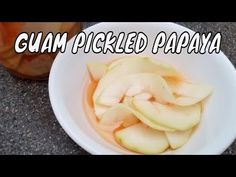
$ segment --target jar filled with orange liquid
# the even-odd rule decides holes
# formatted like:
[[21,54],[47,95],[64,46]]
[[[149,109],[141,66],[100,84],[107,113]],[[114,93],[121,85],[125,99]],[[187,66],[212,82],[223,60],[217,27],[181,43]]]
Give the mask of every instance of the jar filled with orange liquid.
[[81,29],[81,23],[75,22],[0,22],[0,63],[12,74],[21,78],[28,79],[34,79],[36,80],[47,79],[50,71],[51,66],[57,54],[58,53],[31,53],[26,50],[24,53],[18,54],[15,51],[14,47],[15,41],[18,35],[23,32],[27,32],[28,34],[41,32],[45,35],[50,32],[54,33],[52,34],[67,32],[68,34],[68,40],[78,33]]

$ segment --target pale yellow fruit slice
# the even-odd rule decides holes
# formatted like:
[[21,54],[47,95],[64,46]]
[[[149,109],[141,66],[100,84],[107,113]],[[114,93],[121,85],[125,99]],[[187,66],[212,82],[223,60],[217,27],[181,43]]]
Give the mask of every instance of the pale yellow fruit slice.
[[134,97],[134,98],[144,100],[148,100],[152,98],[152,95],[150,93],[146,92],[143,92],[135,96]]
[[[161,76],[167,76],[177,78],[181,77],[183,76],[172,67],[168,65],[164,65],[164,64],[158,62],[154,62],[148,58],[147,57],[141,58],[143,57],[137,57],[137,59],[119,59],[122,61],[117,60],[116,62],[120,63],[110,69],[99,82],[94,94],[93,97],[94,102],[105,88],[110,85],[113,81],[119,80],[122,76],[128,76],[129,74],[142,73],[155,73]],[[115,65],[114,62],[113,65]]]
[[118,58],[113,61],[109,66],[108,69],[110,70],[117,66],[122,64],[124,62],[132,60],[137,60],[135,61],[140,60],[141,60],[145,58],[149,58],[147,57],[133,56],[125,56]]
[[191,135],[193,130],[191,129],[184,131],[167,132],[165,132],[165,134],[172,149],[176,149],[179,148],[185,144],[189,139]]
[[91,61],[87,63],[87,67],[89,72],[93,79],[93,80],[98,81],[104,76],[107,71],[107,65],[97,61]]
[[131,91],[128,96],[133,96],[139,93],[146,92],[150,93],[155,99],[162,103],[174,102],[176,100],[175,99],[170,89],[164,79],[159,76],[159,75],[151,73],[139,73],[135,74],[129,75],[128,76],[120,78],[119,80],[114,81],[108,86],[103,90],[101,94],[96,101],[96,103],[107,106],[111,106],[120,102],[124,95],[126,95],[127,90],[135,85],[139,85],[139,90],[135,90],[132,95]]
[[96,115],[99,120],[103,114],[109,109],[109,107],[97,104],[95,108],[94,106],[95,115]]
[[127,128],[120,130],[115,133],[115,137],[118,142],[124,147],[132,151],[133,151],[145,154],[158,154],[164,151],[168,148],[169,145],[166,137],[164,133],[160,131],[152,129],[148,127],[141,123],[138,123]]
[[130,125],[138,123],[139,121],[130,110],[125,107],[126,106],[122,104],[118,104],[108,109],[102,116],[100,120],[100,123],[107,125],[113,125],[118,123],[123,124],[124,124],[125,127]]
[[198,104],[182,107],[184,106],[168,105],[164,105],[157,102],[153,102],[142,100],[133,99],[133,104],[137,111],[141,113],[150,120],[162,126],[170,127],[171,128],[182,131],[187,130],[193,127],[197,124],[199,123],[201,115],[201,108],[200,104]]
[[137,118],[146,125],[154,129],[162,131],[174,131],[176,130],[168,127],[162,126],[151,120],[146,117],[142,114],[136,110],[132,103],[133,99],[132,97],[125,97],[123,101],[123,103],[127,106],[124,106],[124,109],[128,109],[130,112],[131,113],[137,117],[135,118]]
[[168,64],[154,60],[148,57],[132,56],[127,56],[119,58],[110,64],[108,68],[110,70],[118,66],[125,65],[134,62],[142,62],[144,60],[148,60],[149,62],[148,66],[152,65],[152,67],[150,67],[152,73],[153,69],[157,69],[154,72],[162,76],[166,76],[171,77],[178,78],[178,79],[183,77],[181,73],[176,70],[175,68]]
[[166,79],[168,85],[171,89],[174,94],[176,95],[176,99],[175,104],[184,106],[191,105],[192,105],[201,101],[211,94],[213,90],[210,86],[202,84],[193,84],[182,81],[178,81],[170,79]]

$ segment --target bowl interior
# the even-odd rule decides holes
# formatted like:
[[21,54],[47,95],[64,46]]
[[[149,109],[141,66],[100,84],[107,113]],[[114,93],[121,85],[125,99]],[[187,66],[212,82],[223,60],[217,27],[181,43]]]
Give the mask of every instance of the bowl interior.
[[[182,72],[190,81],[209,84],[214,88],[214,92],[205,102],[201,122],[189,141],[181,148],[175,151],[168,152],[168,153],[181,154],[218,154],[223,152],[230,144],[234,140],[236,133],[236,111],[235,107],[236,103],[236,78],[235,69],[223,53],[217,54],[187,54],[186,49],[180,54],[164,54],[162,49],[156,54],[151,54],[152,45],[157,34],[161,31],[165,31],[167,35],[175,31],[178,35],[183,31],[188,31],[191,36],[194,32],[177,24],[169,23],[101,23],[84,30],[88,34],[92,31],[95,33],[100,31],[104,32],[113,31],[115,35],[122,31],[127,33],[132,31],[141,32],[145,32],[148,38],[148,46],[144,52],[139,55],[149,56],[154,59],[169,63]],[[49,86],[50,98],[55,115],[62,126],[72,139],[90,153],[95,154],[119,154],[123,153],[120,149],[112,145],[102,138],[93,128],[87,119],[83,109],[82,101],[85,83],[87,76],[87,72],[86,63],[90,60],[108,61],[117,57],[127,55],[125,54],[114,54],[110,53],[104,54],[96,54],[92,52],[84,53],[82,48],[76,54],[72,54],[71,50],[74,38],[72,38],[67,45],[67,49],[64,53],[60,53],[53,64],[49,80]]]

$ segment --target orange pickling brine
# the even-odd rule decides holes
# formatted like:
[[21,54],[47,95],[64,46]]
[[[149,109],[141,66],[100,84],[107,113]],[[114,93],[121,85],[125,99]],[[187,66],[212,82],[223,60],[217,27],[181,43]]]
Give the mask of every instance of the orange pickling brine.
[[50,31],[54,34],[67,32],[68,34],[67,40],[68,40],[75,35],[81,30],[81,23],[75,22],[0,22],[0,62],[8,71],[14,75],[22,78],[31,79],[45,79],[48,77],[51,66],[54,59],[57,53],[46,53],[48,52],[40,53],[31,53],[27,50],[21,54],[17,54],[14,49],[15,41],[18,35],[23,32],[27,32],[30,35],[33,31],[37,35],[38,32],[43,32],[43,39]]

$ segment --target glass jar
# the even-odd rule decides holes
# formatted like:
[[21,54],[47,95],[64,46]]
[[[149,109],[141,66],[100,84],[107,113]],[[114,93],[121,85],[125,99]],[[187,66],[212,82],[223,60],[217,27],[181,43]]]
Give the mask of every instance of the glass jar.
[[49,72],[54,59],[57,53],[46,53],[48,52],[38,54],[31,53],[26,50],[23,54],[17,54],[14,49],[14,44],[17,37],[21,32],[26,32],[30,35],[34,31],[37,35],[37,32],[43,32],[45,37],[49,32],[53,32],[53,34],[67,32],[68,32],[68,40],[78,33],[82,28],[81,23],[75,22],[0,22],[0,63],[12,74],[21,78],[28,79],[32,79],[39,80],[48,78]]

